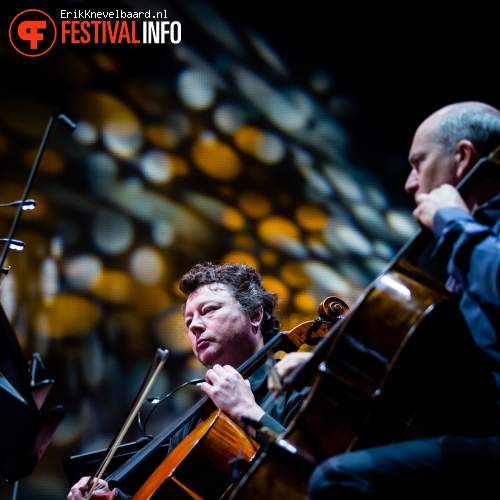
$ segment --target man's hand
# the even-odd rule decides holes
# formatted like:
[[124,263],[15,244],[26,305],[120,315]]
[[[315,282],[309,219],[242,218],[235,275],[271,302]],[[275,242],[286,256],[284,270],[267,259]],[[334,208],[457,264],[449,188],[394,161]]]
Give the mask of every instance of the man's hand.
[[244,427],[242,416],[249,417],[257,421],[265,414],[264,410],[259,407],[251,390],[249,381],[244,379],[240,373],[235,369],[228,365],[222,366],[217,364],[206,372],[206,382],[200,385],[201,388],[211,399],[218,408],[226,414],[229,418],[242,427]]
[[413,212],[413,215],[420,226],[433,230],[435,212],[441,208],[450,207],[458,207],[470,212],[465,202],[460,195],[456,188],[448,184],[444,184],[439,187],[434,189],[429,194],[423,193],[417,194],[415,198],[417,205]]
[[[102,480],[99,480],[97,485],[91,496],[92,499],[107,500],[115,500],[117,492],[116,489],[110,490],[106,481]],[[80,479],[76,484],[72,486],[70,491],[67,496],[67,500],[81,500],[86,498],[86,494],[89,478],[88,476]]]
[[[286,354],[283,358],[276,363],[275,367],[278,374],[281,379],[282,380],[298,367],[307,362],[312,356],[312,352],[291,352]],[[273,392],[279,391],[275,384],[271,377],[268,377],[268,389]]]

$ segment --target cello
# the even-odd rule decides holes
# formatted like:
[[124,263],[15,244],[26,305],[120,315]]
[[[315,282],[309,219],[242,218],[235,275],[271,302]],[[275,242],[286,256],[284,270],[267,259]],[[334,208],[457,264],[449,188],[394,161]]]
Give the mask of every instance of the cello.
[[[303,500],[307,498],[308,479],[314,468],[324,460],[337,454],[383,444],[450,433],[486,431],[495,428],[496,402],[486,394],[495,394],[494,382],[487,372],[458,307],[459,296],[448,291],[445,286],[446,269],[435,265],[430,259],[433,247],[431,231],[422,228],[402,249],[364,292],[342,322],[335,325],[317,346],[311,359],[291,374],[285,386],[297,389],[305,384],[311,385],[311,391],[288,428],[277,438],[270,441],[232,491],[229,500],[280,498]],[[464,198],[471,194],[476,183],[499,178],[500,147],[486,157],[481,159],[457,187]],[[477,391],[477,387],[484,387],[485,391]]]
[[[233,486],[234,465],[245,467],[255,459],[259,450],[259,445],[219,410],[206,395],[185,414],[180,417],[140,450],[127,462],[105,478],[111,488],[119,484],[121,488],[135,493],[132,499],[139,500],[162,497],[177,499],[191,498],[213,500],[225,497]],[[280,332],[242,365],[237,369],[245,379],[266,361],[270,353],[276,354],[280,351],[285,353],[300,349],[306,344],[312,344],[325,335],[335,323],[342,319],[349,308],[346,303],[335,297],[329,297],[320,304],[318,310],[319,316],[316,320],[304,322],[287,332]],[[168,442],[172,436],[188,422],[195,418],[201,420],[187,437],[168,453]]]

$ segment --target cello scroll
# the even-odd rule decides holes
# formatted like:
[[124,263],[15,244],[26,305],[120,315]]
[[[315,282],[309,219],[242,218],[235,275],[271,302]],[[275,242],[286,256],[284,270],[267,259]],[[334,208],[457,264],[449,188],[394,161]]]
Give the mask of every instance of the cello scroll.
[[336,321],[344,317],[349,310],[347,303],[335,296],[330,296],[323,300],[319,306],[318,311],[319,317],[327,321]]

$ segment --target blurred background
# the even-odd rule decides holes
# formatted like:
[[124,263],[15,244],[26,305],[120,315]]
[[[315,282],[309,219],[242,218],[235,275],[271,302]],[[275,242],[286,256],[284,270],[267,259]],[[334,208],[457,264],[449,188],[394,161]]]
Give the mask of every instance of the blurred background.
[[[413,201],[402,189],[409,170],[406,158],[415,127],[436,108],[456,100],[478,99],[500,107],[493,70],[495,38],[483,12],[461,19],[459,14],[438,16],[433,12],[404,13],[378,7],[343,6],[312,0],[303,5],[197,0],[136,0],[106,2],[60,1],[20,3],[2,8],[0,99],[0,204],[21,200],[53,108],[58,107],[78,126],[72,134],[57,122],[52,129],[28,197],[36,200],[36,210],[23,212],[13,237],[26,243],[23,252],[9,251],[4,265],[11,267],[0,291],[0,300],[28,363],[40,355],[37,377],[56,380],[45,405],[63,405],[65,416],[33,473],[14,484],[0,483],[0,499],[65,499],[70,485],[60,462],[68,457],[107,448],[126,415],[158,347],[170,352],[151,394],[160,398],[189,380],[205,374],[192,355],[179,309],[184,300],[178,289],[178,279],[198,261],[245,262],[259,269],[268,288],[279,294],[282,331],[316,318],[319,302],[334,294],[351,305],[417,230],[411,217]],[[47,54],[32,59],[16,53],[8,40],[8,26],[15,15],[26,8],[39,8],[58,20],[60,9],[164,11],[183,28],[179,44],[56,44]],[[187,386],[159,406],[143,429],[134,421],[125,441],[133,442],[144,433],[154,435],[201,397],[199,388]],[[0,237],[7,237],[17,209],[0,207]],[[141,411],[142,423],[153,406],[146,401]]]

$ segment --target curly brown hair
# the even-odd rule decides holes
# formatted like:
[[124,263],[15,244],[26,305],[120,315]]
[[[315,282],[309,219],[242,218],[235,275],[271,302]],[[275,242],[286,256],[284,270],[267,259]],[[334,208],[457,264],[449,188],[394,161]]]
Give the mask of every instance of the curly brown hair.
[[200,287],[212,283],[222,283],[226,286],[240,305],[242,310],[251,316],[261,305],[264,312],[261,330],[265,344],[280,331],[280,320],[274,309],[279,301],[278,295],[267,290],[262,283],[262,277],[254,267],[241,263],[230,263],[220,264],[209,262],[195,264],[181,279],[179,285],[180,290],[187,296]]

